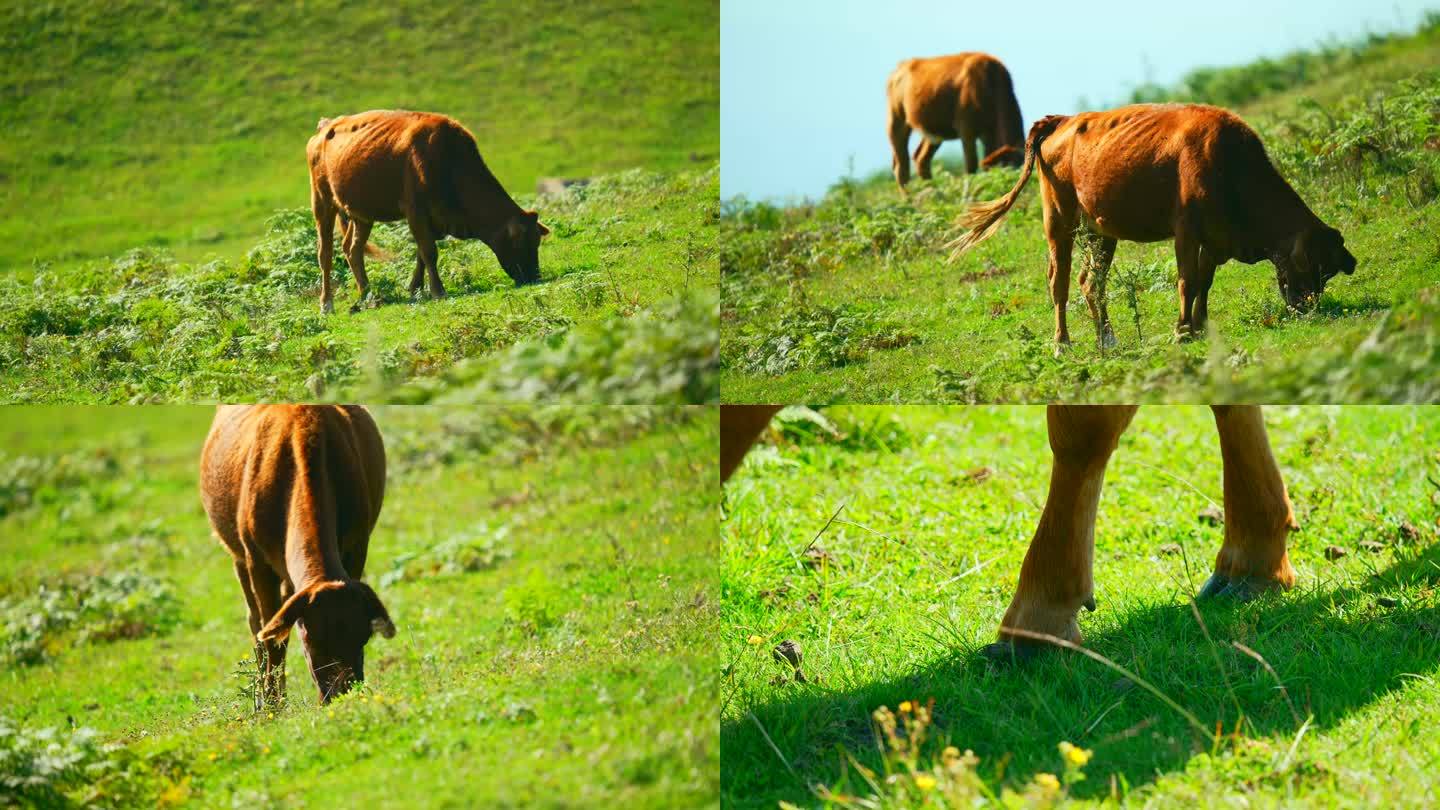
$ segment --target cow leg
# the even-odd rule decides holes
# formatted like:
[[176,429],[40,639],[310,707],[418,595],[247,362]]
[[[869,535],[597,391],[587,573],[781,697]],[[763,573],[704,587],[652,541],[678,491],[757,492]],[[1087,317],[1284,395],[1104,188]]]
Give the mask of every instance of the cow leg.
[[1216,266],[1210,253],[1201,245],[1197,251],[1196,271],[1191,312],[1191,321],[1193,329],[1199,334],[1205,334],[1208,318],[1208,294],[1213,282]]
[[911,129],[904,116],[903,110],[892,110],[889,123],[889,136],[892,147],[892,169],[900,190],[904,192],[910,177],[910,158],[908,152],[908,142],[910,137]]
[[1066,321],[1066,310],[1068,299],[1074,231],[1073,217],[1066,213],[1047,184],[1042,184],[1044,209],[1043,214],[1044,227],[1049,247],[1048,281],[1055,313],[1057,354],[1070,343]]
[[1083,266],[1078,280],[1097,330],[1097,339],[1102,349],[1115,346],[1117,342],[1109,319],[1106,298],[1106,286],[1117,243],[1116,239],[1105,237],[1086,228],[1084,232],[1087,260]]
[[999,629],[999,641],[981,651],[988,657],[1027,656],[1043,648],[1046,642],[1025,636],[1015,631],[1046,634],[1076,643],[1082,639],[1075,619],[1081,606],[1093,610],[1093,560],[1094,526],[1106,465],[1138,406],[1075,406],[1051,405],[1046,414],[1053,463],[1049,490],[1040,521],[1024,560],[1017,589]]
[[1221,444],[1223,472],[1225,537],[1213,573],[1199,593],[1200,598],[1223,595],[1247,600],[1266,589],[1293,587],[1295,576],[1288,559],[1286,544],[1288,533],[1297,528],[1284,483],[1269,444],[1260,406],[1212,406]]
[[412,298],[420,289],[424,280],[425,270],[425,266],[424,261],[417,247],[416,265],[411,277],[408,290]]
[[1176,328],[1177,340],[1184,341],[1200,335],[1193,317],[1195,303],[1201,280],[1199,240],[1198,235],[1182,220],[1177,227],[1174,241],[1178,272],[1177,290],[1180,310],[1180,315]]
[[942,142],[932,141],[927,138],[922,138],[916,149],[916,160],[917,172],[920,178],[927,180],[932,179],[932,161]]
[[[277,641],[255,641],[255,654],[260,683],[258,692],[261,698],[262,705],[279,705],[285,698],[285,683],[284,676],[288,639]],[[260,630],[279,610],[284,603],[281,579],[261,561],[246,567],[245,571],[250,584],[250,594],[254,601],[251,623],[253,635],[258,635]]]
[[[407,216],[409,226],[417,247],[418,260],[424,264],[428,275],[431,298],[442,299],[446,296],[438,271],[438,253],[435,236],[424,214],[419,211],[412,211]],[[416,282],[412,276],[412,285]]]
[[722,405],[720,409],[721,479],[724,483],[739,465],[750,448],[770,421],[772,417],[783,406],[771,405]]
[[312,197],[312,211],[316,221],[318,240],[318,260],[322,276],[321,309],[323,315],[333,312],[333,291],[331,278],[333,258],[333,233],[336,210],[316,192]]
[[352,313],[360,311],[367,296],[369,287],[368,278],[364,266],[365,247],[373,226],[370,221],[354,219],[346,230],[345,249],[347,258],[356,282],[358,293],[357,299],[350,309]]
[[980,156],[978,153],[976,144],[974,138],[966,136],[963,133],[960,139],[963,147],[966,172],[972,175],[978,173]]

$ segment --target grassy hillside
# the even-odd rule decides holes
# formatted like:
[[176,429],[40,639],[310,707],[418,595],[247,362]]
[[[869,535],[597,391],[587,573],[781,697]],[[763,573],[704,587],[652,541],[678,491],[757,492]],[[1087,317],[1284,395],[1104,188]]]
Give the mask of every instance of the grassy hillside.
[[0,439],[0,534],[7,538],[0,573],[0,805],[26,799],[36,806],[289,807],[362,804],[379,807],[713,807],[719,775],[713,652],[706,652],[717,614],[713,575],[716,430],[714,410],[694,408],[380,408],[375,415],[387,445],[389,487],[365,572],[396,621],[398,636],[370,642],[365,686],[322,709],[299,648],[289,650],[289,702],[277,713],[254,714],[248,693],[255,685],[244,603],[227,555],[210,534],[197,491],[197,458],[211,416],[208,408],[8,408]]
[[716,262],[718,171],[657,173],[640,170],[597,178],[591,185],[531,201],[553,232],[540,247],[542,284],[516,289],[483,242],[441,241],[440,268],[449,298],[411,302],[404,291],[416,258],[414,244],[404,223],[378,227],[372,241],[393,251],[394,260],[366,263],[373,290],[384,305],[352,314],[347,311],[356,294],[353,281],[339,261],[335,315],[320,315],[313,217],[305,208],[276,212],[266,223],[267,231],[243,258],[186,265],[155,251],[136,250],[114,260],[40,272],[32,279],[0,278],[0,400],[92,402],[337,399],[421,401],[440,398],[535,401],[562,396],[589,402],[714,402],[718,397]]
[[[1422,807],[1431,795],[1440,746],[1431,731],[1440,721],[1440,605],[1436,591],[1440,408],[1274,407],[1265,411],[1269,431],[1301,528],[1289,538],[1297,588],[1247,604],[1206,603],[1193,612],[1190,599],[1209,573],[1224,531],[1211,514],[1223,498],[1218,443],[1209,409],[1189,406],[1141,408],[1108,468],[1096,531],[1096,611],[1079,617],[1087,646],[1156,691],[1091,658],[1061,651],[1020,670],[990,666],[975,651],[995,637],[1045,496],[1050,463],[1042,407],[834,407],[815,418],[790,411],[725,488],[722,583],[721,802],[737,808],[774,808],[782,799],[804,807],[969,807],[999,796],[996,806],[1050,806],[1065,794],[1086,806],[1112,799],[1134,807]],[[799,644],[806,683],[797,683],[771,655],[784,640]],[[876,719],[883,706],[900,726],[892,743]]]
[[524,12],[504,0],[352,4],[329,0],[223,3],[134,0],[99,5],[78,0],[6,5],[0,23],[0,204],[9,214],[0,221],[0,272],[27,272],[35,261],[65,267],[142,248],[167,248],[184,262],[215,256],[236,259],[264,234],[264,221],[276,210],[309,205],[304,146],[320,117],[378,108],[434,110],[455,116],[475,133],[482,155],[511,193],[532,191],[537,176],[587,176],[638,167],[669,171],[718,161],[718,4],[712,0],[669,0],[662,2],[555,0]]
[[1315,312],[1301,316],[1284,308],[1270,263],[1221,266],[1211,296],[1210,339],[1176,345],[1175,263],[1172,244],[1120,244],[1110,276],[1109,308],[1120,345],[1102,354],[1083,300],[1073,282],[1068,315],[1074,347],[1056,358],[1037,189],[1028,187],[996,236],[952,265],[943,246],[955,235],[954,220],[971,202],[996,198],[1015,183],[1017,170],[996,170],[971,179],[947,171],[902,199],[888,175],[841,182],[818,204],[784,209],[733,201],[727,206],[722,269],[722,378],[726,402],[1123,400],[1319,402],[1440,400],[1440,298],[1432,287],[1440,278],[1440,106],[1440,20],[1433,20],[1414,36],[1375,39],[1320,54],[1216,71],[1199,71],[1178,88],[1146,90],[1147,96],[1231,103],[1262,136],[1272,159],[1317,214],[1342,232],[1360,264],[1354,276],[1333,279]]

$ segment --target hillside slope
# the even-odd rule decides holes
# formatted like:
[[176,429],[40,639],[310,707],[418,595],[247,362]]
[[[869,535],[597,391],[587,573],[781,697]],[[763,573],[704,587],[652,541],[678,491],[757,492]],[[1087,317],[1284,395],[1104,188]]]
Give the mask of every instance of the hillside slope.
[[102,4],[63,0],[41,4],[8,4],[0,20],[0,206],[12,214],[0,220],[0,272],[26,271],[36,261],[63,267],[140,248],[168,248],[184,261],[214,255],[235,259],[261,236],[265,219],[274,211],[309,204],[304,145],[319,117],[382,107],[433,110],[453,115],[473,130],[485,159],[511,192],[529,192],[540,175],[585,176],[639,167],[669,171],[718,160],[718,3],[708,0],[643,3],[626,0],[555,0],[525,11],[505,0],[347,4],[335,0],[217,3],[133,0]]
[[1440,272],[1440,22],[1436,17],[1413,36],[1373,39],[1321,56],[1197,73],[1204,80],[1168,90],[1163,97],[1209,101],[1248,99],[1237,109],[1260,133],[1274,162],[1321,218],[1341,230],[1360,263],[1355,275],[1333,280],[1315,312],[1301,316],[1283,307],[1270,264],[1221,266],[1211,296],[1211,338],[1176,346],[1175,266],[1172,244],[1120,244],[1110,276],[1109,307],[1120,346],[1101,353],[1083,300],[1073,282],[1068,310],[1074,348],[1056,358],[1037,190],[1028,187],[996,236],[952,265],[944,246],[955,234],[954,221],[971,202],[996,198],[1014,185],[1018,171],[997,169],[972,178],[941,172],[933,183],[915,182],[909,199],[901,198],[888,175],[840,182],[815,205],[782,209],[733,201],[727,205],[722,252],[722,382],[726,402],[1150,400],[1215,401],[1426,401],[1440,398],[1440,297],[1433,289]]

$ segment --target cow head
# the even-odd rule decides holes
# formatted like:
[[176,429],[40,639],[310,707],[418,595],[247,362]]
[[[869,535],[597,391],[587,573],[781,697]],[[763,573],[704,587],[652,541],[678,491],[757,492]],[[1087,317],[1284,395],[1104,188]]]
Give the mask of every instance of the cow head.
[[504,223],[494,236],[488,242],[503,269],[515,282],[517,286],[537,282],[540,278],[538,251],[541,239],[550,233],[549,229],[538,221],[538,213],[534,211],[519,211]]
[[981,169],[987,169],[997,166],[1021,167],[1024,163],[1024,146],[1005,145],[998,148],[989,153],[981,162]]
[[388,639],[395,635],[395,626],[375,592],[366,584],[357,580],[331,580],[313,584],[292,595],[257,635],[258,640],[276,642],[284,640],[293,626],[298,628],[304,651],[323,703],[347,691],[356,683],[364,680],[364,647],[374,633],[378,633]]
[[1275,261],[1280,292],[1288,305],[1302,311],[1309,311],[1317,303],[1326,283],[1339,273],[1353,274],[1357,259],[1345,248],[1343,236],[1336,229],[1320,224],[1302,232],[1295,240],[1290,254],[1277,257]]

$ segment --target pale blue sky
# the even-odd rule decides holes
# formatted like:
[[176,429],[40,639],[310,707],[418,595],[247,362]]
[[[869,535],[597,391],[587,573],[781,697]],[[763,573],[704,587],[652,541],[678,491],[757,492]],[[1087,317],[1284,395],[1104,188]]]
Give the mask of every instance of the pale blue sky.
[[[1364,33],[1414,29],[1427,8],[1440,8],[1438,0],[1211,0],[1166,3],[1143,0],[997,0],[950,2],[939,0],[721,0],[721,193],[725,199],[741,193],[754,200],[817,197],[846,172],[852,156],[857,176],[890,166],[885,124],[885,79],[902,58],[976,50],[990,52],[1005,62],[1012,75],[1026,125],[1046,114],[1076,112],[1082,97],[1091,107],[1121,100],[1140,82],[1173,83],[1193,67],[1235,64]],[[957,156],[960,144],[947,143],[940,156]]]

